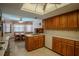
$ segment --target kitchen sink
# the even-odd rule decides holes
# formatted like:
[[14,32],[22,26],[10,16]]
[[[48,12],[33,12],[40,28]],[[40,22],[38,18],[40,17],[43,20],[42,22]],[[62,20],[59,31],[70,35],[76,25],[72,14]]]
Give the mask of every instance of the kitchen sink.
[[4,41],[0,41],[0,44],[4,44],[5,42]]
[[0,50],[4,49],[3,48],[2,45],[6,43],[4,41],[0,41]]
[[2,48],[4,47],[0,46],[0,50],[4,49]]

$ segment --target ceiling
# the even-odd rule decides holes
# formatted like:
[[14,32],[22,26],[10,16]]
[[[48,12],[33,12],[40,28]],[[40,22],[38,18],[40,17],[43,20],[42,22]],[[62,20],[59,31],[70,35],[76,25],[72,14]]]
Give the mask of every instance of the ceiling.
[[61,3],[39,3],[33,4],[35,3],[30,3],[28,4],[23,4],[23,7],[22,5],[21,10],[31,12],[36,14],[43,15],[50,12],[54,10],[62,7],[67,5],[69,4]]
[[68,12],[74,10],[79,9],[79,5],[78,7],[79,4],[77,3],[72,4],[68,3],[29,3],[25,4],[21,3],[2,3],[1,5],[0,3],[0,7],[2,10],[4,16],[4,14],[13,15],[18,18],[22,17],[35,18],[43,19],[53,16],[57,15]]

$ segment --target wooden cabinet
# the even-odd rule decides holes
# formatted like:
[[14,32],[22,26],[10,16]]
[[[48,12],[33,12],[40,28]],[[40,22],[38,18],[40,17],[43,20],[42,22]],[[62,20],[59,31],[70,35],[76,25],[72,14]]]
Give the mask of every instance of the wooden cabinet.
[[35,28],[35,32],[38,33],[43,33],[44,31],[44,29],[42,28]]
[[40,35],[39,38],[39,47],[41,47],[45,46],[45,36],[44,35]]
[[49,18],[47,22],[48,25],[47,26],[48,29],[52,29],[52,18]]
[[54,37],[53,40],[53,50],[56,52],[61,54],[61,39],[60,39],[56,37]]
[[56,37],[54,37],[53,40],[53,50],[56,52],[65,56],[73,56],[74,54],[74,41],[72,40],[62,38]]
[[77,10],[78,11],[74,11],[70,12],[60,15],[49,18],[45,19],[45,23],[44,21],[45,25],[45,29],[72,29],[70,30],[79,28],[79,11]]
[[51,26],[55,29],[59,28],[60,27],[59,24],[59,16],[57,16],[53,18],[53,24],[52,22],[53,26]]
[[75,56],[79,56],[79,41],[76,41],[75,44]]
[[74,41],[72,40],[68,40],[66,46],[66,55],[69,56],[74,56]]
[[61,38],[62,40],[62,50],[61,54],[65,56],[66,56],[66,48],[67,48],[66,44],[67,40],[63,38]]
[[33,37],[26,37],[25,42],[25,48],[29,51],[33,50],[34,48],[33,44],[34,46],[34,42]]
[[60,28],[65,29],[67,28],[67,14],[62,14],[64,15],[60,15]]
[[39,48],[44,47],[45,37],[44,35],[34,35],[32,36],[26,36],[25,45],[26,50],[31,51]]
[[68,18],[68,28],[77,28],[77,11],[73,12],[71,12],[67,14]]

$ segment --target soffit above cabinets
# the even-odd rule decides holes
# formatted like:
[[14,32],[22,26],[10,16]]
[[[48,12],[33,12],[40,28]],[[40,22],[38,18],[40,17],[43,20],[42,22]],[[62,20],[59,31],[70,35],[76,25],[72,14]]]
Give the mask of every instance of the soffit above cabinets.
[[22,11],[25,11],[37,14],[42,15],[46,14],[53,11],[57,9],[65,6],[69,4],[70,3],[28,3],[30,4],[27,3],[25,4],[23,4],[21,8]]

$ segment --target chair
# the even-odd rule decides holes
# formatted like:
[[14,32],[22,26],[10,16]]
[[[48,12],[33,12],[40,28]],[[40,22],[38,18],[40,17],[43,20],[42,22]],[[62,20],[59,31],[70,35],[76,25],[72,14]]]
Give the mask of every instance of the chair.
[[19,41],[20,39],[20,35],[15,35],[15,41]]
[[20,35],[20,38],[23,42],[25,39],[25,35]]

